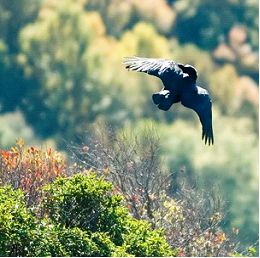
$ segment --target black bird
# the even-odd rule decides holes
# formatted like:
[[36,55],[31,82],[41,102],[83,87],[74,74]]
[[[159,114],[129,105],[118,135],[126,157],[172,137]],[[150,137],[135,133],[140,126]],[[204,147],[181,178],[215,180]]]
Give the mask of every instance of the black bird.
[[152,95],[153,102],[160,109],[167,111],[173,103],[181,102],[185,107],[193,109],[199,116],[202,127],[202,140],[204,140],[205,144],[214,145],[214,139],[212,125],[212,113],[211,109],[212,103],[207,90],[196,85],[197,75],[198,75],[196,69],[190,65],[185,65],[166,59],[161,59],[137,57],[125,57],[124,62],[126,69],[133,71],[143,72],[160,78],[164,84],[164,88],[160,91]]

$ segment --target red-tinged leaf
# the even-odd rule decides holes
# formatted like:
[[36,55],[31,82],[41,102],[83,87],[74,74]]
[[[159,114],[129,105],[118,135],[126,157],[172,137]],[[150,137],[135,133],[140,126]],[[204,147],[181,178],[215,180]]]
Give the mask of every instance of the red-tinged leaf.
[[8,159],[10,155],[9,151],[2,151],[2,156],[6,159]]

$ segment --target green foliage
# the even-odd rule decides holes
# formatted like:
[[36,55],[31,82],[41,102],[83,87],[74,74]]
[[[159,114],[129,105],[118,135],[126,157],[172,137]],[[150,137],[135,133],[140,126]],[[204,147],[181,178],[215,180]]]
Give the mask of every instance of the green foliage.
[[70,178],[62,178],[58,179],[45,188],[48,203],[44,204],[45,219],[35,217],[26,206],[23,193],[19,190],[14,190],[10,187],[6,187],[0,188],[0,239],[1,255],[6,256],[109,256],[164,256],[177,255],[177,251],[173,252],[167,243],[161,230],[152,230],[150,224],[144,221],[139,221],[132,218],[122,204],[122,197],[114,194],[112,190],[112,185],[96,177],[92,172],[88,175],[78,174]]
[[247,250],[242,253],[235,252],[230,255],[233,257],[257,257],[257,251],[255,247],[249,247]]
[[110,256],[115,249],[115,245],[111,241],[107,235],[100,233],[89,233],[78,228],[67,228],[62,226],[58,224],[51,224],[50,221],[42,221],[40,225],[39,225],[37,237],[34,246],[33,255],[38,256],[79,256],[77,257],[86,256]]
[[255,247],[249,247],[248,250],[248,256],[253,257],[255,257],[257,253],[257,251]]
[[[37,78],[36,84],[32,90],[28,93],[27,104],[23,107],[28,119],[34,126],[41,135],[54,135],[62,132],[67,139],[72,139],[74,135],[80,136],[85,130],[87,124],[92,122],[101,114],[116,118],[115,113],[119,112],[113,106],[124,108],[124,104],[121,98],[115,92],[110,90],[111,75],[105,72],[106,62],[110,62],[110,58],[104,62],[103,56],[110,55],[110,48],[114,48],[114,43],[112,39],[105,37],[105,29],[101,18],[99,14],[95,12],[85,12],[83,5],[76,1],[67,0],[62,2],[58,1],[52,4],[52,1],[46,1],[43,5],[36,22],[25,27],[21,32],[20,38],[21,46],[21,51],[20,58],[25,74],[29,78]],[[38,109],[42,111],[41,118],[38,114]],[[45,102],[40,101],[44,96]],[[33,104],[36,108],[30,109]]]
[[127,253],[131,253],[137,256],[158,256],[156,257],[165,256],[178,256],[177,250],[173,252],[163,237],[163,232],[159,230],[155,230],[151,231],[151,226],[147,222],[143,221],[133,221],[130,225],[131,230],[129,234],[125,238],[125,242],[123,245]]
[[36,229],[36,220],[29,211],[26,206],[25,199],[23,193],[19,190],[14,191],[10,186],[0,187],[0,256],[25,256],[29,255],[29,251],[31,248],[32,243],[31,240],[34,236]]
[[[167,256],[173,253],[166,242],[161,231],[152,230],[150,225],[147,222],[135,220],[129,216],[128,211],[123,206],[122,201],[122,197],[113,193],[112,185],[101,178],[97,178],[93,172],[87,175],[78,174],[70,178],[60,178],[45,188],[46,196],[44,203],[45,213],[54,221],[68,228],[78,227],[84,230],[93,232],[106,233],[115,245],[123,247],[116,250],[114,254],[121,255],[125,253],[132,254],[139,256]],[[104,241],[93,236],[93,240],[103,246]]]
[[115,246],[111,241],[108,236],[102,233],[89,233],[78,228],[66,228],[58,224],[54,224],[49,220],[38,221],[26,206],[23,193],[19,190],[14,190],[10,187],[7,186],[0,188],[0,255],[3,256],[111,256],[113,251],[115,250]]
[[122,235],[125,231],[124,225],[123,221],[128,218],[126,209],[121,206],[122,196],[112,195],[112,185],[101,179],[96,178],[95,174],[91,174],[87,176],[79,174],[70,179],[64,178],[59,179],[52,184],[46,187],[47,196],[44,202],[44,207],[51,218],[56,222],[66,226],[67,227],[80,227],[81,229],[102,232],[108,232],[114,241],[118,244],[122,244]]

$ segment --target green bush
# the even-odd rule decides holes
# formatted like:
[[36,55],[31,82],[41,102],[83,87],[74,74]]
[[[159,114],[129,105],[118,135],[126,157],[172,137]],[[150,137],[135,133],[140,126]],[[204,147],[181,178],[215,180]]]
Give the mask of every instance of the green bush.
[[10,186],[0,187],[0,255],[3,256],[168,256],[176,254],[171,249],[164,238],[161,230],[152,230],[151,225],[147,222],[134,219],[130,216],[127,210],[123,205],[121,196],[114,194],[112,185],[101,178],[97,178],[93,172],[86,175],[82,174],[78,174],[70,178],[60,178],[45,187],[45,195],[43,210],[44,218],[37,217],[26,205],[24,195],[21,190],[13,190]]
[[162,230],[152,230],[151,225],[147,222],[133,219],[123,205],[121,196],[113,193],[112,185],[101,178],[97,178],[94,173],[89,173],[88,175],[78,174],[70,178],[61,178],[45,187],[45,192],[46,196],[44,202],[45,213],[56,223],[58,223],[67,228],[79,227],[81,230],[91,232],[92,240],[99,246],[106,245],[100,248],[105,252],[98,256],[109,256],[111,248],[107,249],[110,244],[99,238],[102,233],[109,237],[116,247],[112,256],[124,256],[128,255],[143,256],[168,256],[176,254],[171,249],[163,236]]
[[177,251],[174,253],[169,246],[165,240],[163,236],[163,232],[160,230],[151,230],[150,224],[145,221],[140,221],[136,220],[130,222],[130,227],[131,229],[129,233],[125,238],[124,247],[127,253],[135,254],[133,255],[138,256],[158,256],[156,257],[165,256],[178,256]]
[[34,243],[34,249],[32,255],[37,256],[79,256],[77,257],[86,256],[111,256],[113,251],[115,250],[115,246],[109,238],[109,237],[102,233],[96,233],[92,234],[86,231],[84,231],[78,228],[65,228],[64,226],[53,224],[49,221],[41,222],[39,229],[37,239]]
[[36,226],[35,219],[30,212],[26,207],[25,201],[23,193],[19,190],[13,190],[10,186],[0,187],[0,256],[24,256],[29,255],[29,251],[32,246],[32,241],[31,241],[34,237]]
[[122,197],[118,195],[113,195],[112,190],[112,184],[104,181],[103,179],[96,178],[95,174],[93,172],[87,176],[80,174],[70,178],[60,178],[45,188],[46,196],[44,203],[44,207],[50,218],[56,222],[68,227],[78,227],[84,230],[89,230],[93,232],[107,232],[116,244],[122,244],[122,233],[126,232],[124,225],[126,219],[128,219],[127,210],[121,205]]

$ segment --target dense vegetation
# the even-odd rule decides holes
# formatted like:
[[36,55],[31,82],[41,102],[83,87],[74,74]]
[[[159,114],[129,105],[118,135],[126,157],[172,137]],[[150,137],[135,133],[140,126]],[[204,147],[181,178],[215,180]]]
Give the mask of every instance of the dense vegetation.
[[43,218],[37,217],[31,207],[26,207],[25,197],[21,190],[13,190],[10,186],[0,187],[0,194],[1,205],[0,230],[1,234],[0,241],[0,256],[130,256],[173,256],[177,254],[177,250],[172,250],[167,243],[163,235],[161,230],[152,230],[151,226],[148,222],[136,220],[131,217],[126,209],[122,204],[122,196],[112,193],[112,185],[101,179],[97,179],[94,174],[89,173],[88,175],[78,174],[71,178],[61,178],[49,185],[45,186],[41,210]]
[[[199,0],[153,0],[131,1],[109,0],[0,0],[0,149],[11,148],[1,152],[1,180],[4,185],[10,184],[28,194],[14,191],[10,188],[3,188],[0,198],[10,199],[9,211],[16,208],[14,200],[25,198],[27,205],[33,208],[43,204],[39,189],[57,177],[69,174],[70,169],[66,168],[65,160],[52,150],[56,148],[66,152],[68,162],[73,160],[68,143],[85,143],[75,156],[84,169],[94,167],[97,174],[113,171],[105,177],[117,187],[126,182],[121,190],[131,214],[137,219],[148,220],[154,228],[159,228],[154,219],[157,215],[146,209],[150,199],[145,199],[137,183],[125,175],[138,170],[137,175],[158,176],[157,180],[165,181],[158,175],[162,170],[170,185],[154,189],[153,196],[164,190],[169,198],[177,198],[179,192],[183,192],[183,181],[190,188],[204,189],[208,194],[215,188],[224,200],[224,213],[218,224],[225,233],[234,231],[239,242],[245,246],[255,245],[258,239],[258,46],[258,0],[225,0],[221,1]],[[155,78],[125,71],[121,63],[122,57],[131,55],[170,58],[179,62],[193,64],[199,71],[198,84],[208,89],[213,99],[213,123],[216,142],[212,148],[205,147],[200,140],[200,124],[195,114],[177,105],[173,107],[174,111],[162,112],[153,105],[149,96],[161,87],[160,81]],[[34,230],[58,239],[53,250],[63,250],[60,254],[73,254],[61,244],[65,235],[86,247],[93,246],[99,250],[98,244],[78,225],[72,228],[56,220],[56,206],[51,208],[53,214],[48,214],[46,223],[36,214],[31,214],[27,207],[21,205],[18,212],[24,222],[24,242],[31,238],[25,234],[33,234]],[[22,153],[19,144],[11,149],[17,137],[23,137],[28,145],[47,145],[53,147],[45,153],[33,147]],[[149,170],[150,163],[145,162],[153,151],[153,144],[147,148],[156,134],[160,136],[160,147],[156,153],[156,166]],[[134,254],[122,244],[115,243],[110,234],[107,241],[108,246],[120,246],[121,250],[108,247],[111,252]],[[167,236],[167,225],[172,225],[170,220],[161,224],[165,231],[168,244],[173,247],[181,246],[175,235]],[[103,128],[105,122],[116,135],[107,137],[108,133],[94,137],[91,133]],[[144,131],[151,123],[154,129],[148,138]],[[153,200],[151,210],[167,200]],[[199,254],[187,251],[189,244],[193,246],[192,240],[183,251],[186,256]],[[40,218],[42,230],[34,228]],[[183,201],[180,210],[185,209],[189,202]],[[81,239],[74,239],[75,232],[80,235]],[[52,252],[47,250],[40,254],[41,246],[38,255]],[[3,170],[3,158],[7,160]],[[138,199],[138,206],[132,201]],[[158,181],[150,181],[155,186]],[[96,238],[107,237],[102,234]],[[138,155],[129,151],[136,150]],[[107,161],[100,164],[100,159]],[[174,202],[167,199],[168,204]],[[198,232],[204,232],[202,227]]]
[[[217,199],[209,195],[195,194],[189,189],[182,189],[182,192],[189,191],[181,196],[170,196],[165,183],[168,184],[160,173],[163,172],[158,160],[151,163],[156,154],[156,142],[151,137],[148,146],[155,148],[148,154],[141,153],[138,142],[135,149],[135,157],[140,160],[133,163],[128,172],[132,170],[133,176],[122,173],[125,168],[124,164],[118,164],[110,170],[99,167],[96,171],[83,169],[80,165],[68,166],[60,154],[49,149],[45,151],[33,147],[25,148],[21,140],[8,151],[0,151],[0,256],[7,256],[210,256],[217,256],[238,255],[234,232],[226,234],[219,226],[223,215],[217,205]],[[252,256],[256,251],[252,247],[242,253]],[[140,170],[140,166],[146,167],[145,175],[137,174]],[[128,192],[137,182],[139,186],[134,193]],[[155,179],[158,184],[157,188],[152,187],[151,182]],[[116,176],[119,180],[114,180],[114,187],[110,181]],[[112,155],[117,148],[115,146],[110,149]],[[118,159],[129,157],[125,154]],[[99,164],[107,165],[106,160]],[[115,159],[110,160],[116,165]],[[93,159],[94,163],[98,165],[97,161]],[[125,180],[120,180],[123,175]],[[119,143],[125,145],[125,141]]]

